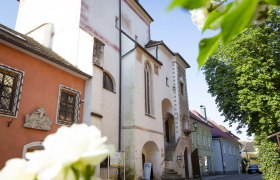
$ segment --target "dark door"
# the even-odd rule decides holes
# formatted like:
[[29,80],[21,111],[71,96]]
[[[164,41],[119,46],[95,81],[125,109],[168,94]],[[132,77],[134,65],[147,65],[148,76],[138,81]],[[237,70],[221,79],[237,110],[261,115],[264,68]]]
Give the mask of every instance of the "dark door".
[[169,128],[170,129],[168,120],[166,120],[165,123],[165,130],[166,142],[170,142],[169,132]]
[[191,157],[192,159],[193,175],[194,178],[199,178],[200,176],[200,166],[199,162],[198,149],[195,149],[192,153]]
[[188,179],[189,177],[188,164],[187,148],[186,147],[184,153],[184,157],[185,171],[185,178]]

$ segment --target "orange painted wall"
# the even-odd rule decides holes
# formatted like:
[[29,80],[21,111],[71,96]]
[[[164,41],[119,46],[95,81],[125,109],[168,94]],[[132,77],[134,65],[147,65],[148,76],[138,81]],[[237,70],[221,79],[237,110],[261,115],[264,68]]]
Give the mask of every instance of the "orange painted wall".
[[[16,157],[22,158],[23,145],[36,141],[41,141],[49,134],[55,132],[61,125],[56,125],[56,117],[58,100],[59,90],[59,86],[62,85],[75,89],[81,93],[81,99],[83,99],[85,85],[85,81],[64,71],[26,54],[17,50],[0,43],[0,64],[6,65],[24,72],[24,77],[22,91],[17,118],[5,117],[0,115],[0,168],[2,168],[7,160]],[[52,121],[52,129],[49,131],[38,130],[25,128],[23,126],[26,113],[27,114],[31,114],[40,107],[44,108]],[[80,105],[79,121],[81,122],[83,105]],[[8,121],[14,120],[10,126],[11,127],[7,127]]]

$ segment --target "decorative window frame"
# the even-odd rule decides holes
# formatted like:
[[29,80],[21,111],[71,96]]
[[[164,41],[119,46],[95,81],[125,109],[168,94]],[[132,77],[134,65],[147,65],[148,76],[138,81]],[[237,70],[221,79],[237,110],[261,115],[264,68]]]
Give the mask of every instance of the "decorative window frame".
[[38,142],[34,142],[24,145],[23,150],[22,157],[23,159],[27,159],[26,156],[27,151],[29,148],[36,147],[40,147],[44,148],[41,141],[36,141]]
[[[66,86],[62,85],[60,85],[59,88],[58,101],[57,106],[56,123],[56,124],[61,125],[71,126],[72,124],[80,122],[79,121],[80,106],[81,98],[81,93],[78,91]],[[68,125],[66,124],[60,123],[58,118],[59,116],[60,105],[61,93],[63,91],[65,91],[70,93],[75,94],[75,110],[74,121],[73,123]]]
[[14,104],[10,113],[5,113],[4,111],[0,110],[0,116],[3,116],[16,118],[18,114],[19,107],[22,90],[24,75],[25,74],[24,72],[6,65],[0,63],[0,71],[6,71],[16,75],[17,77],[16,88],[14,89],[13,87],[13,92],[15,89],[15,92],[13,94],[13,102]]

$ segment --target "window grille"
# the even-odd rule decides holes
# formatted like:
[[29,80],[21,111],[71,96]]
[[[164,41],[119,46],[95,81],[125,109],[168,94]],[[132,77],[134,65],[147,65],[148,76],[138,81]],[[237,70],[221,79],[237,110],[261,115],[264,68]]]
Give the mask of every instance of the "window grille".
[[60,92],[59,105],[58,112],[57,123],[60,124],[67,125],[71,125],[74,123],[78,123],[80,98],[80,94],[79,92],[69,88],[62,86],[61,85]]
[[17,70],[7,66],[3,65],[0,64],[0,114],[10,116],[16,116],[18,111],[20,97],[22,88],[23,78],[23,72]]
[[103,88],[108,90],[114,92],[114,86],[113,81],[109,74],[105,72],[103,74]]

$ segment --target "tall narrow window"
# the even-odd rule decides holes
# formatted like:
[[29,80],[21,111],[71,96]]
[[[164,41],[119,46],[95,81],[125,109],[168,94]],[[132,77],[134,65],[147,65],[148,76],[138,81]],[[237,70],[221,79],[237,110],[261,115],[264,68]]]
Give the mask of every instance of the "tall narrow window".
[[199,147],[200,143],[200,136],[198,131],[197,133],[197,144]]
[[103,74],[103,88],[108,90],[114,92],[114,86],[113,81],[109,74],[105,72]]
[[183,97],[184,95],[184,83],[182,82],[180,82],[180,92]]
[[206,146],[206,142],[205,135],[203,135],[203,146]]
[[67,125],[71,125],[74,123],[78,123],[79,110],[80,94],[79,92],[63,86],[61,86],[60,89],[60,95],[58,111],[57,123],[60,124]]
[[226,145],[224,144],[222,145],[223,151],[224,155],[226,152]]
[[144,75],[145,83],[145,113],[151,115],[152,113],[152,83],[151,72],[151,68],[149,64],[147,62],[145,65]]
[[93,63],[101,67],[103,67],[104,55],[104,48],[105,44],[99,40],[95,38],[94,41],[93,56]]
[[20,96],[21,89],[23,77],[23,72],[18,71],[10,67],[3,65],[0,64],[0,114],[11,116],[16,116],[18,109],[19,100]]

